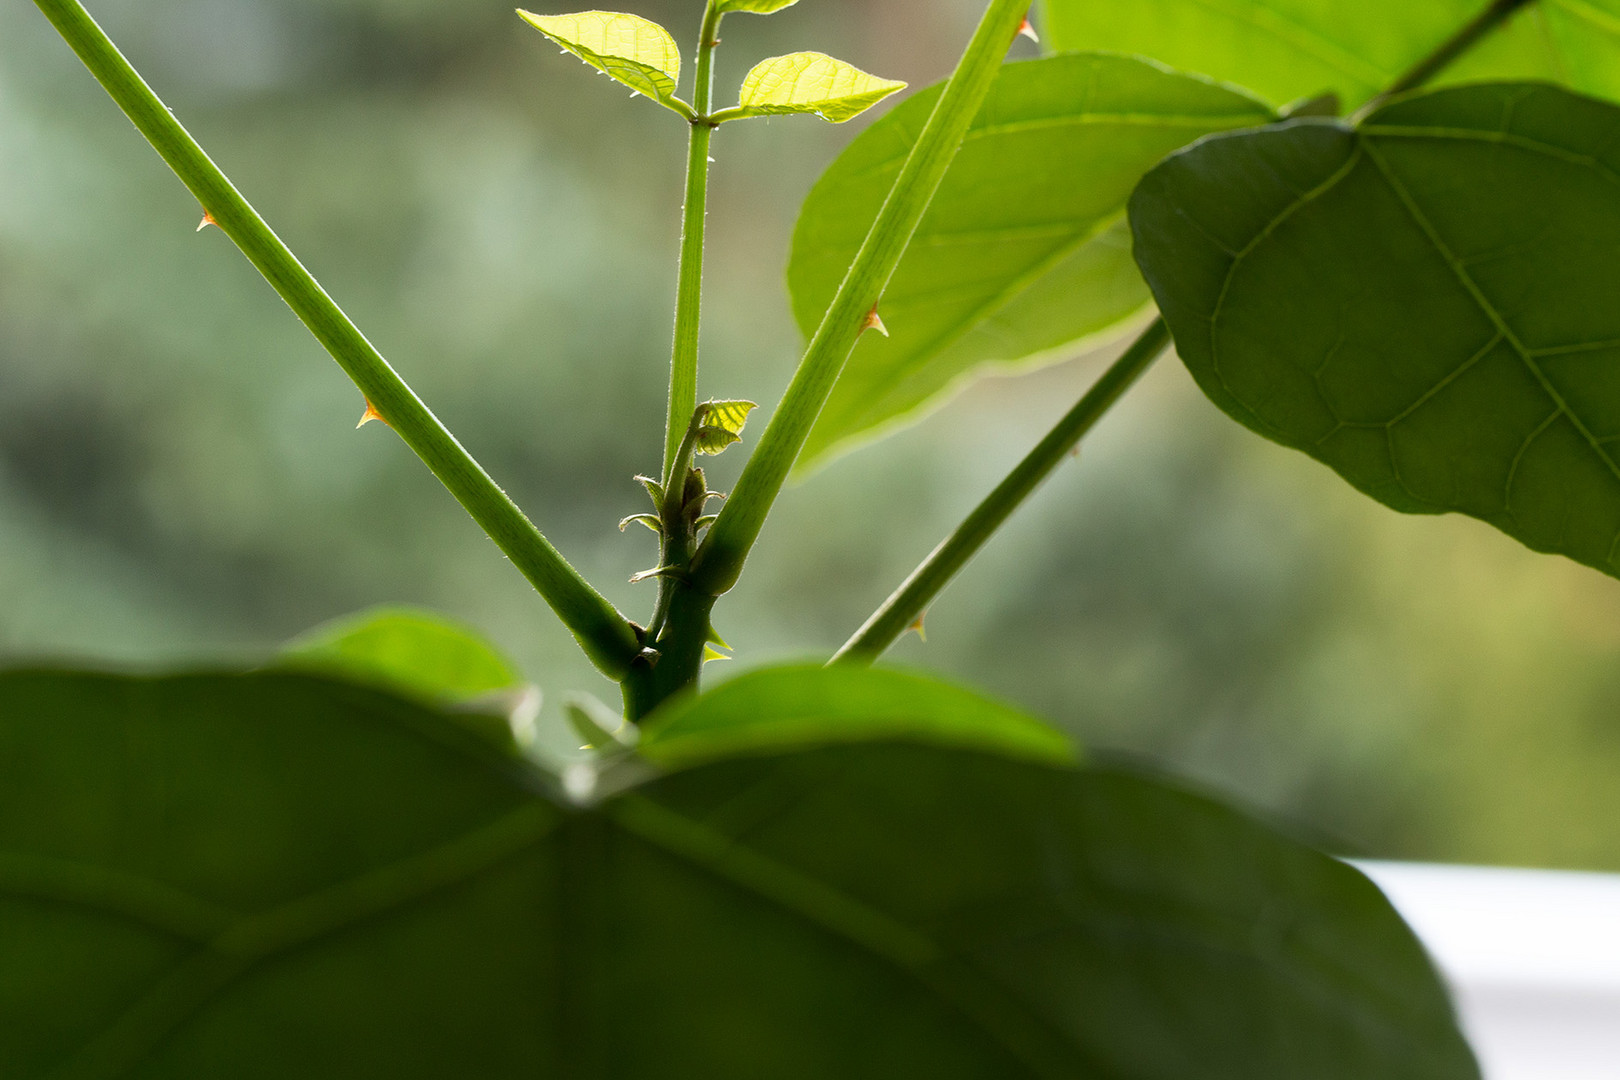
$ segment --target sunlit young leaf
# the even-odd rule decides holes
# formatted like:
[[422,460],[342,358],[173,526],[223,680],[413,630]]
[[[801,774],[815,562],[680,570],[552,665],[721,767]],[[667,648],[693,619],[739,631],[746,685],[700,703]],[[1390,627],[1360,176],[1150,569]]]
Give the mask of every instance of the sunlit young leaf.
[[749,415],[758,406],[754,402],[742,400],[710,401],[701,406],[696,442],[696,453],[707,455],[716,455],[740,440]]
[[10,672],[0,684],[0,1076],[192,1080],[291,1076],[304,1080],[595,1077],[611,1080],[894,1080],[1032,1080],[1061,1077],[1477,1080],[1443,988],[1415,938],[1360,872],[1204,798],[1137,776],[919,745],[872,744],[718,762],[654,779],[598,785],[584,765],[564,785],[532,765],[493,754],[435,711],[355,686],[288,674],[153,679]]
[[905,87],[907,83],[875,77],[831,56],[815,52],[799,52],[762,61],[751,70],[742,84],[736,116],[743,117],[800,113],[814,114],[834,123],[845,122]]
[[598,11],[550,16],[538,15],[521,10],[517,13],[527,22],[567,50],[635,91],[667,105],[673,101],[681,67],[680,53],[671,35],[658,24],[632,14]]
[[648,759],[665,766],[684,766],[723,757],[839,743],[907,740],[928,744],[969,748],[1023,759],[1062,764],[1075,761],[1075,747],[1068,737],[1047,724],[1013,708],[925,675],[882,669],[813,666],[768,668],[750,672],[696,698],[684,699],[655,715],[645,724],[639,748]]
[[[935,408],[975,373],[991,365],[1026,365],[1069,358],[1086,339],[1121,332],[1151,301],[1132,260],[1124,205],[1138,178],[1167,153],[1210,132],[1265,123],[1274,116],[1268,107],[1242,93],[1132,58],[1074,55],[1009,64],[1003,69],[881,301],[886,336],[864,334],[806,444],[800,467],[812,468],[829,455]],[[872,125],[829,168],[804,203],[794,237],[787,277],[796,320],[807,337],[813,333],[938,97],[936,88],[920,92]]]
[[[1333,4],[1314,0],[1131,0],[1127,3],[1105,3],[1094,0],[1044,0],[1043,39],[1052,50],[1100,49],[1136,53],[1248,87],[1277,103],[1334,89],[1352,107],[1374,96],[1485,9],[1486,0],[1358,0]],[[1483,78],[1542,78],[1558,80],[1585,92],[1620,99],[1620,0],[1538,0],[1446,69],[1437,82],[1461,82]]]
[[800,0],[721,0],[718,4],[718,10],[724,13],[739,12],[746,12],[762,14],[768,14],[796,4]]
[[1551,86],[1506,84],[1459,88],[1404,98],[1371,114],[1358,129],[1316,120],[1212,139],[1173,157],[1146,177],[1131,204],[1137,254],[1190,371],[1214,402],[1257,432],[1319,458],[1363,491],[1402,511],[1459,511],[1488,521],[1537,550],[1556,552],[1620,576],[1620,225],[1620,108]]

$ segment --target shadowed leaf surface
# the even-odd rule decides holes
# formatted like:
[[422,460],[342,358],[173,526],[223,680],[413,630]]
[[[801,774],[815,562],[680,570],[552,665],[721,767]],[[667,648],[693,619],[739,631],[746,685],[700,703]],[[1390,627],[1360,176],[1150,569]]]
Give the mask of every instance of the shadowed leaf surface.
[[[807,469],[844,447],[935,406],[955,387],[988,365],[1064,359],[1082,339],[1118,330],[1151,300],[1131,258],[1124,204],[1140,176],[1167,153],[1209,132],[1263,124],[1273,116],[1267,107],[1241,93],[1128,57],[1067,56],[1007,65],[994,85],[881,301],[887,337],[866,333],[851,356],[800,458]],[[861,135],[830,167],[807,198],[795,231],[788,276],[795,317],[806,336],[812,335],[940,93],[937,86],[916,94]]]
[[49,673],[0,675],[0,1073],[11,1076],[166,1078],[571,1077],[825,1080],[827,1076],[1218,1078],[1269,1076],[1469,1080],[1477,1074],[1419,944],[1360,873],[1199,797],[1127,774],[1047,766],[925,745],[871,745],[718,762],[619,791],[588,810],[561,800],[547,776],[490,753],[440,714],[366,690],[294,675],[136,679]]
[[1210,398],[1245,425],[1331,465],[1360,490],[1409,513],[1459,511],[1488,521],[1537,550],[1561,553],[1614,575],[1620,568],[1620,379],[1620,262],[1620,108],[1544,85],[1504,84],[1453,89],[1402,99],[1370,115],[1360,129],[1311,121],[1210,140],[1172,158],[1147,177],[1131,203],[1138,257],[1189,369]]
[[[1279,103],[1333,89],[1351,106],[1371,98],[1486,8],[1486,0],[1359,0],[1327,4],[1319,0],[1133,0],[1129,3],[1099,3],[1094,0],[1044,0],[1043,38],[1053,50],[1102,49],[1141,54],[1250,88]],[[1438,82],[1504,77],[1557,79],[1585,92],[1620,98],[1620,0],[1538,0],[1444,71]]]

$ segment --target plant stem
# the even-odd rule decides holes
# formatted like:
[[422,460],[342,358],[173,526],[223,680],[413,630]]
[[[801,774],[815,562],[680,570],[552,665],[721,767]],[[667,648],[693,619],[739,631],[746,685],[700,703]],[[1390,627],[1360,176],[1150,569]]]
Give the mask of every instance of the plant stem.
[[1171,336],[1162,317],[1157,317],[1061,420],[1012,471],[912,573],[900,587],[836,653],[831,663],[871,664],[918,619],[927,606],[1056,467],[1096,423],[1167,347]]
[[672,484],[676,453],[696,405],[696,388],[710,146],[715,125],[709,117],[712,94],[712,63],[722,16],[714,0],[709,0],[704,13],[697,53],[694,94],[695,117],[691,123],[681,246],[679,260],[676,317],[672,356],[663,473],[665,485]]
[[551,606],[599,669],[614,679],[622,677],[642,648],[633,626],[576,572],[408,387],[246,201],[141,78],[77,0],[35,0],[42,11],[126,115],[197,198],[214,222],[231,238],[360,389],[368,401],[430,469]]
[[983,18],[902,169],[804,355],[790,385],[731,494],[693,560],[692,587],[714,596],[732,588],[768,513],[846,361],[856,343],[984,99],[1027,12],[1030,0],[990,0]]
[[1481,14],[1460,29],[1431,53],[1400,76],[1387,88],[1362,107],[1358,114],[1369,112],[1390,97],[1420,87],[1428,82],[1522,8],[1528,6],[1536,0],[1494,0]]

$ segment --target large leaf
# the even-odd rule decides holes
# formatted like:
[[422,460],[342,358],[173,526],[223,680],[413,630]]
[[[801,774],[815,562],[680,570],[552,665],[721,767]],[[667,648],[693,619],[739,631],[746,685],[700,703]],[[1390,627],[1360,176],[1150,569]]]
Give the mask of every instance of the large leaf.
[[799,52],[763,60],[748,73],[740,89],[738,107],[722,115],[738,118],[803,113],[813,114],[834,123],[846,122],[904,87],[906,83],[874,76],[837,59],[818,52]]
[[[1066,358],[1079,340],[1116,330],[1142,310],[1150,298],[1131,260],[1124,210],[1129,193],[1144,172],[1169,152],[1209,132],[1264,123],[1273,117],[1268,107],[1237,92],[1130,58],[1086,55],[1010,64],[1002,71],[882,299],[881,315],[890,336],[867,333],[854,351],[800,459],[807,468],[840,447],[937,406],[953,388],[988,365]],[[813,333],[940,93],[937,87],[916,94],[866,131],[835,161],[807,198],[795,232],[788,276],[796,319],[807,336]]]
[[662,708],[643,725],[638,750],[659,765],[682,766],[716,757],[766,753],[834,743],[911,739],[936,745],[959,746],[1049,763],[1070,763],[1076,758],[1072,742],[1058,730],[1022,712],[921,674],[882,669],[812,666],[766,668],[739,676],[715,690]]
[[519,10],[520,17],[568,51],[578,56],[586,63],[639,93],[668,106],[673,104],[681,66],[680,52],[672,37],[662,26],[632,14],[596,11],[547,16]]
[[1537,550],[1559,552],[1615,575],[1620,572],[1620,252],[1620,108],[1545,85],[1484,85],[1410,97],[1373,113],[1359,129],[1312,121],[1210,140],[1170,159],[1146,178],[1131,204],[1138,258],[1174,334],[1178,350],[1203,390],[1227,412],[1264,435],[1325,461],[1358,488],[1398,509],[1413,512],[1459,511],[1487,520]]
[[1362,875],[1204,799],[1125,774],[1052,767],[924,746],[847,747],[710,764],[609,795],[589,810],[564,801],[544,776],[488,753],[434,712],[365,690],[292,675],[148,680],[20,672],[0,677],[0,1075],[144,1080],[595,1077],[610,1080],[817,1080],[925,1076],[942,1080],[1079,1077],[1467,1080],[1477,1074],[1423,950]]
[[[1372,97],[1482,11],[1488,0],[1131,0],[1127,3],[1100,3],[1095,0],[1044,0],[1043,40],[1053,49],[1105,49],[1146,55],[1180,67],[1246,86],[1280,103],[1332,89],[1353,105]],[[1558,78],[1583,91],[1620,98],[1620,0],[1537,0],[1441,74],[1444,81],[1509,77]]]

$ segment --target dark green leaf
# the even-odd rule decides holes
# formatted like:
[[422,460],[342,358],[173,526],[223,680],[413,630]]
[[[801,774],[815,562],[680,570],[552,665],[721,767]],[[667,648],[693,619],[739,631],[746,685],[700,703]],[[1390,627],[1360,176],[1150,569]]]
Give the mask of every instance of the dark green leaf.
[[[1055,50],[1101,49],[1140,54],[1253,89],[1277,103],[1333,90],[1352,106],[1373,97],[1485,9],[1488,0],[1361,0],[1333,3],[1310,0],[1135,0],[1125,3],[1100,3],[1095,0],[1044,0],[1043,41]],[[1585,92],[1620,98],[1620,0],[1537,0],[1447,69],[1440,78],[1448,82],[1507,77],[1560,79]]]
[[136,679],[19,672],[0,677],[0,1069],[6,1077],[275,1080],[600,1078],[607,1080],[1015,1079],[1020,1078],[1471,1080],[1477,1075],[1423,950],[1361,874],[1203,799],[1139,778],[920,746],[847,747],[706,765],[607,796],[590,811],[566,803],[542,774],[491,754],[431,711],[360,688],[294,675]]
[[1048,763],[1073,763],[1076,750],[1068,737],[1049,725],[1015,709],[928,676],[886,669],[807,666],[767,668],[744,674],[707,693],[680,701],[658,712],[644,724],[638,748],[644,756],[662,766],[683,767],[715,758],[841,743],[907,739],[935,745],[963,747]]
[[[882,299],[880,313],[890,337],[868,332],[855,349],[800,458],[806,468],[843,446],[942,403],[953,388],[988,366],[1067,358],[1080,340],[1116,331],[1145,308],[1150,298],[1131,262],[1123,207],[1141,174],[1169,152],[1209,132],[1266,123],[1272,112],[1251,97],[1136,60],[1110,56],[1069,56],[1007,65],[993,88]],[[796,319],[807,336],[813,333],[939,94],[937,86],[913,96],[858,137],[823,176],[806,201],[795,234],[788,275]]]
[[1492,523],[1537,550],[1559,552],[1614,575],[1620,569],[1620,260],[1620,108],[1544,85],[1486,85],[1410,97],[1373,113],[1359,130],[1317,121],[1214,139],[1174,157],[1147,176],[1132,203],[1138,258],[1175,336],[1178,350],[1204,391],[1228,413],[1261,433],[1328,463],[1359,489],[1402,511],[1467,513]]

